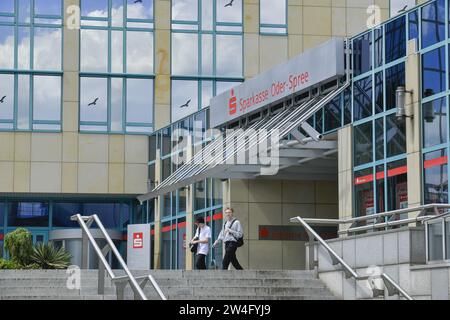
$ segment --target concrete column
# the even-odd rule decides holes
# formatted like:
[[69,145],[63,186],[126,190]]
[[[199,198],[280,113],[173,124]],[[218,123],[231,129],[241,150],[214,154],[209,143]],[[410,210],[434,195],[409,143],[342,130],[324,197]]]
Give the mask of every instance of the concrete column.
[[[354,195],[353,188],[353,145],[352,141],[353,129],[351,125],[338,130],[338,181],[339,203],[339,219],[351,218],[353,214],[353,199]],[[340,229],[348,228],[348,225],[341,225]]]
[[[159,196],[159,197],[155,199],[155,221],[154,228],[155,232],[154,239],[154,269],[161,269],[161,219],[163,207],[162,205],[163,197]],[[161,150],[157,148],[156,152],[155,173],[155,185],[158,185],[161,181]]]
[[171,61],[171,49],[170,45],[171,41],[170,23],[171,19],[171,0],[155,0],[155,28],[154,32],[155,40],[155,48],[154,52],[155,56],[155,113],[154,124],[156,130],[170,124],[171,114],[171,109],[170,105],[171,101],[171,83],[170,79]]
[[421,107],[420,94],[421,90],[420,85],[420,56],[416,51],[416,40],[411,40],[408,44],[408,54],[406,64],[406,91],[412,91],[412,94],[406,94],[405,105],[408,117],[406,119],[407,158],[407,163],[408,171],[407,175],[408,191],[408,204],[410,208],[422,204],[422,183],[421,158],[421,128],[420,105]]

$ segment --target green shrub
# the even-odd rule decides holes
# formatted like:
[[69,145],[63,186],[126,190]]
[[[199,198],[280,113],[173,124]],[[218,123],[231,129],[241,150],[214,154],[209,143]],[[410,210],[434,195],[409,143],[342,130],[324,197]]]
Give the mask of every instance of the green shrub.
[[22,266],[27,266],[30,262],[30,257],[33,251],[32,238],[31,233],[27,230],[23,228],[19,228],[11,232],[6,235],[4,240],[5,248],[9,253],[12,261]]
[[70,264],[71,255],[66,251],[62,248],[56,249],[52,243],[46,244],[40,243],[34,247],[33,252],[31,256],[31,261],[41,269],[66,269]]
[[22,268],[18,263],[11,260],[7,260],[0,258],[0,270],[7,270],[22,269]]

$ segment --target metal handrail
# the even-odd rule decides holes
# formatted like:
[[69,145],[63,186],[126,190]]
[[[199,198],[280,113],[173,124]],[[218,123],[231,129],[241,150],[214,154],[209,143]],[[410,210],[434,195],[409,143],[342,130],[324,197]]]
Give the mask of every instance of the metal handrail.
[[[99,267],[98,289],[99,295],[104,293],[104,267],[107,271],[112,281],[118,287],[116,283],[120,283],[121,289],[125,287],[126,283],[129,282],[135,294],[135,299],[139,298],[143,300],[148,300],[143,290],[149,279],[152,285],[162,300],[167,300],[154,278],[150,275],[145,276],[143,282],[139,284],[136,277],[134,277],[116,247],[113,241],[107,232],[104,226],[96,214],[89,216],[82,216],[78,214],[71,216],[71,221],[77,221],[82,229],[83,233],[83,267],[87,269],[87,242],[84,240],[86,236],[100,260]],[[127,276],[116,276],[105,257],[110,250],[114,255],[125,272]],[[101,250],[89,229],[89,227],[94,221],[108,244]],[[123,290],[121,290],[121,298],[123,298]],[[137,277],[141,279],[143,277]]]
[[[318,262],[314,260],[314,239],[316,239],[322,247],[324,247],[330,255],[333,263],[333,265],[339,264],[343,267],[346,278],[353,278],[358,281],[364,280],[368,280],[370,276],[362,276],[357,274],[357,272],[350,267],[326,242],[305,220],[299,216],[289,219],[293,223],[300,223],[305,229],[309,237],[309,257],[310,269],[314,269]],[[382,279],[387,289],[390,296],[397,294],[401,295],[408,300],[414,300],[410,295],[395,282],[385,273],[378,276]],[[376,290],[374,290],[374,297]]]
[[[348,234],[352,232],[356,232],[398,225],[407,224],[416,222],[417,223],[421,222],[427,219],[429,217],[424,215],[428,209],[433,209],[434,213],[432,217],[442,215],[438,210],[446,209],[450,209],[450,204],[428,204],[414,207],[401,209],[374,214],[352,218],[342,219],[328,219],[306,218],[304,219],[306,223],[317,225],[334,225],[351,224],[349,228],[338,231],[338,234]],[[389,216],[391,220],[381,223],[374,223],[369,225],[356,227],[354,225],[359,222],[364,222],[370,220],[377,220],[381,218],[385,218]],[[391,219],[399,215],[412,212],[419,212],[419,214],[414,218],[398,220],[393,220]]]

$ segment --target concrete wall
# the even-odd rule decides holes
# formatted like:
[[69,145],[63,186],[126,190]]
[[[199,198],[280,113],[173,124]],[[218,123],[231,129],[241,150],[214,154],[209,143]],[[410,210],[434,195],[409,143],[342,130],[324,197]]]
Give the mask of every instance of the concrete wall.
[[[415,299],[449,299],[449,275],[450,265],[425,265],[425,233],[423,228],[406,228],[350,237],[327,241],[331,248],[351,267],[360,275],[371,275],[374,271],[379,270],[386,273]],[[315,245],[315,255],[318,260],[318,267],[319,277],[324,281],[334,294],[345,299],[371,299],[373,296],[367,281],[356,281],[352,278],[346,279],[340,265],[332,265],[330,256],[326,250]],[[386,293],[387,299],[398,299],[398,296],[388,297]]]
[[259,240],[259,225],[279,225],[292,226],[290,218],[299,215],[304,217],[337,218],[338,210],[337,183],[332,181],[290,181],[268,180],[232,180],[229,185],[228,192],[229,201],[224,205],[235,208],[235,216],[243,223],[245,245],[238,250],[238,259],[244,268],[255,269],[305,269],[305,242],[297,241],[273,241]]

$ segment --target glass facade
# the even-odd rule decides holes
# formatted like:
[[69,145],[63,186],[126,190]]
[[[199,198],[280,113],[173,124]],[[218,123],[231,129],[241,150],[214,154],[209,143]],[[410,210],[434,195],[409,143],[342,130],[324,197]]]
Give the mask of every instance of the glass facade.
[[50,5],[43,1],[1,1],[0,8],[0,93],[2,101],[0,111],[0,131],[61,131],[62,107],[62,38],[63,15],[62,0],[54,0]]
[[242,2],[236,2],[231,6],[225,6],[230,2],[226,0],[211,1],[185,0],[173,0],[172,4],[171,63],[171,111],[172,123],[188,116],[208,106],[211,98],[237,85],[243,81],[243,7]]
[[80,61],[80,132],[142,133],[149,133],[153,132],[154,106],[154,39],[153,30],[154,26],[153,5],[153,0],[130,3],[125,0],[99,1],[81,0]]
[[[18,227],[23,227],[29,230],[33,235],[33,239],[37,240],[48,241],[49,232],[56,229],[74,228],[78,230],[79,226],[76,222],[71,221],[70,217],[75,214],[88,215],[97,214],[104,225],[108,229],[113,229],[120,232],[126,237],[128,224],[133,223],[147,223],[151,218],[150,211],[154,211],[152,207],[145,204],[141,206],[137,204],[137,200],[133,198],[119,200],[112,198],[110,200],[103,198],[84,199],[78,198],[68,199],[67,197],[59,198],[55,196],[54,198],[38,199],[22,199],[0,200],[0,252],[3,252],[3,244],[2,242],[4,235]],[[120,249],[122,254],[126,254],[126,246],[121,243],[116,243]],[[91,227],[96,228],[95,223]]]
[[260,33],[270,35],[287,35],[288,31],[287,29],[288,1],[286,0],[280,0],[276,1],[268,0],[259,0],[260,8]]

